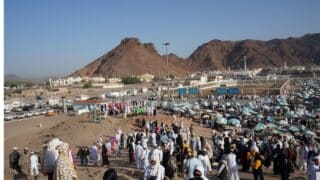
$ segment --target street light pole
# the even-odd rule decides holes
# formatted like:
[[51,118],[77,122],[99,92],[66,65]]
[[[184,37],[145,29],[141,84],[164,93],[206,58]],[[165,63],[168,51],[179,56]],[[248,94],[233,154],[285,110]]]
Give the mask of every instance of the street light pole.
[[170,98],[169,83],[169,67],[168,62],[169,58],[168,49],[168,45],[169,45],[171,44],[167,42],[162,45],[164,45],[166,49],[166,53],[167,67],[167,86],[168,94],[168,98]]

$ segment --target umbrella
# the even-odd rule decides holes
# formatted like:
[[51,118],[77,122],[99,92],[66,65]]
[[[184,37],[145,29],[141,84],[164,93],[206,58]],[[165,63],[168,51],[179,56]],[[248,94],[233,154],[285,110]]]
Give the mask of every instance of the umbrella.
[[242,111],[242,114],[245,115],[250,116],[251,115],[250,110],[249,108],[245,107],[244,107]]
[[227,123],[227,119],[222,117],[218,117],[216,121],[216,123],[222,125],[226,125]]
[[273,107],[277,110],[282,109],[280,108],[282,107],[278,106]]
[[272,123],[268,123],[266,126],[271,129],[273,129],[278,128],[278,126]]
[[264,106],[262,108],[265,110],[269,111],[270,109],[270,107],[266,105],[262,105]]
[[308,112],[305,114],[309,117],[315,118],[315,114]]
[[242,115],[250,116],[252,114],[249,112],[246,111],[242,112]]
[[286,112],[285,116],[286,114],[286,116],[294,118],[295,116],[295,115],[294,111],[289,111],[287,112]]
[[275,130],[274,129],[273,134],[278,134],[278,135],[283,133],[283,132],[279,130]]
[[273,120],[273,117],[272,116],[268,116],[266,120],[270,122],[274,121]]
[[315,132],[308,130],[306,131],[306,135],[312,136],[316,136]]
[[287,106],[283,106],[282,109],[289,111],[291,109]]
[[258,114],[257,117],[257,119],[263,119],[265,117],[261,114]]
[[298,128],[294,126],[290,126],[289,129],[289,131],[294,132],[299,132],[299,129]]
[[210,116],[206,114],[207,115],[203,115],[203,118],[209,118]]
[[320,108],[318,108],[314,110],[315,111],[313,112],[320,113]]
[[239,120],[235,118],[230,119],[228,120],[228,124],[230,124],[236,126],[240,126],[241,124]]
[[228,112],[235,112],[235,109],[231,107],[232,108],[227,109]]
[[287,121],[283,120],[280,120],[278,123],[281,125],[287,125],[288,124]]
[[262,123],[260,123],[256,124],[256,126],[254,128],[255,131],[260,131],[265,129],[268,127],[266,125]]

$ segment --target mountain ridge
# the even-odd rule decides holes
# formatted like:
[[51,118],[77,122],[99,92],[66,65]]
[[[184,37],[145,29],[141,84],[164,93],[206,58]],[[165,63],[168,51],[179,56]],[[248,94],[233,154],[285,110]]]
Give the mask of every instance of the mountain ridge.
[[[178,76],[186,75],[191,72],[213,70],[225,70],[229,68],[234,69],[243,69],[243,57],[247,56],[247,68],[263,68],[283,66],[285,61],[287,65],[309,65],[320,64],[320,33],[309,34],[299,37],[289,37],[285,39],[272,39],[267,41],[250,39],[231,41],[224,41],[217,39],[211,40],[197,47],[195,51],[190,54],[188,58],[182,58],[172,53],[169,54],[169,73]],[[136,37],[122,39],[119,45],[88,64],[83,68],[72,73],[71,76],[97,76],[112,77],[135,76],[147,73],[162,76],[168,74],[168,69],[166,59],[166,55],[160,55],[152,43],[143,43]]]

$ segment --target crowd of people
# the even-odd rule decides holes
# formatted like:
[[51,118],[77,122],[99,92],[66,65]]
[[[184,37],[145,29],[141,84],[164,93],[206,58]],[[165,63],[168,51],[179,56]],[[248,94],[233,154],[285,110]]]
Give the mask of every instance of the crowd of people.
[[[80,147],[77,153],[73,152],[66,143],[56,138],[43,145],[43,151],[39,153],[29,152],[28,147],[24,148],[24,152],[20,154],[15,146],[10,156],[10,168],[18,172],[17,176],[33,177],[37,178],[41,172],[50,179],[77,179],[76,165],[86,166],[90,163],[95,166],[104,166],[109,168],[111,162],[109,157],[120,158],[126,150],[129,154],[128,163],[143,171],[145,180],[154,179],[160,180],[165,179],[175,179],[179,175],[183,174],[185,179],[189,180],[196,179],[205,179],[240,180],[239,171],[252,172],[252,178],[256,180],[264,180],[265,170],[271,171],[283,180],[289,179],[295,171],[306,173],[309,180],[319,179],[320,165],[320,147],[312,136],[304,136],[300,139],[296,139],[292,136],[274,134],[270,136],[264,136],[251,128],[244,128],[241,134],[231,131],[218,131],[214,121],[202,120],[200,124],[212,129],[211,139],[200,136],[195,133],[193,124],[185,128],[183,118],[178,122],[175,115],[172,124],[159,123],[155,120],[148,120],[142,119],[138,121],[139,130],[135,132],[123,132],[119,127],[114,137],[106,139],[98,137],[91,147],[86,146]],[[261,113],[266,110],[265,105],[272,106],[273,99],[256,99],[256,104],[254,109]],[[112,169],[103,178],[115,177],[116,170]],[[239,115],[242,122],[242,126],[249,121],[248,117]],[[150,109],[150,115],[152,119],[156,119],[156,113],[155,109]],[[276,109],[274,113],[283,113],[281,109]],[[237,109],[240,114],[242,108],[240,104]],[[76,164],[75,157],[80,160],[80,164]]]
[[[178,173],[184,174],[185,179],[208,179],[208,176],[224,180],[235,180],[240,179],[239,174],[239,167],[242,167],[241,171],[249,172],[251,170],[253,179],[264,179],[264,169],[272,169],[273,173],[280,176],[282,180],[289,179],[291,173],[295,171],[307,172],[309,180],[315,180],[320,177],[318,174],[320,162],[320,147],[315,143],[313,139],[307,139],[299,142],[292,138],[284,136],[277,136],[261,139],[249,130],[244,132],[242,136],[226,131],[221,133],[213,129],[211,139],[207,139],[201,136],[195,136],[193,124],[189,127],[184,127],[183,121],[169,125],[152,121],[147,121],[143,119],[140,123],[141,130],[133,133],[129,132],[124,132],[119,128],[115,136],[104,141],[100,138],[96,141],[91,148],[87,147],[81,147],[77,153],[72,152],[68,144],[56,138],[43,145],[43,151],[39,153],[31,152],[25,147],[22,154],[18,153],[18,148],[14,146],[13,151],[10,155],[10,168],[17,171],[19,176],[26,176],[27,179],[33,177],[36,179],[39,174],[39,170],[50,179],[77,179],[75,158],[74,155],[80,159],[80,166],[86,166],[90,161],[94,165],[98,166],[100,164],[107,167],[110,165],[110,156],[117,158],[121,157],[121,152],[128,151],[129,163],[144,171],[144,179],[174,179]],[[215,167],[216,173],[212,174]]]

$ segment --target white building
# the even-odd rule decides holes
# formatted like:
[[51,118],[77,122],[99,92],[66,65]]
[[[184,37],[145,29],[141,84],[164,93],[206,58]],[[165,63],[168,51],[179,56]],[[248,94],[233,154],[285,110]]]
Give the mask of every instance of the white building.
[[77,83],[82,83],[80,82],[84,79],[82,78],[78,76],[79,77],[74,77],[60,78],[56,80],[52,80],[50,77],[49,82],[50,86],[53,87],[67,86]]
[[122,80],[119,78],[108,78],[107,82],[110,83],[120,83]]
[[8,100],[4,102],[4,110],[7,111],[11,111],[13,108],[17,108],[23,106],[23,102],[22,99],[10,99],[12,100]]
[[77,101],[81,101],[88,100],[90,97],[88,95],[82,94],[80,95],[75,97],[76,102]]
[[90,80],[97,83],[105,82],[105,78],[103,77],[84,77],[85,80],[90,81]]
[[49,98],[48,99],[48,105],[51,106],[61,105],[61,99],[57,97],[51,97]]
[[140,81],[145,82],[150,82],[154,79],[154,75],[146,73],[147,74],[144,74],[140,76],[139,77]]

